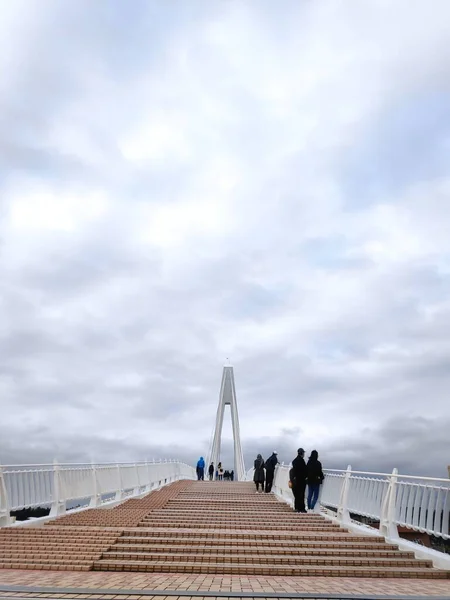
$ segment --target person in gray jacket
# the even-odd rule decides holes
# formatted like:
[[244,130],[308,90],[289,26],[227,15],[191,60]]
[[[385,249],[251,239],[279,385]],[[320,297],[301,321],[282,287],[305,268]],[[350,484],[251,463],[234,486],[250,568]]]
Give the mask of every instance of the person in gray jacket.
[[264,466],[264,460],[260,454],[258,454],[256,459],[254,462],[254,477],[253,479],[255,483],[256,487],[256,493],[259,493],[259,486],[261,486],[261,491],[263,494],[264,490],[265,475]]

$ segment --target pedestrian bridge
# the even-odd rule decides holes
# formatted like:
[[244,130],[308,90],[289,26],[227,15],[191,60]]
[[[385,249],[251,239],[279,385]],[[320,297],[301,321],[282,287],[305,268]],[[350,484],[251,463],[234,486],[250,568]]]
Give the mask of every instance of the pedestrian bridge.
[[[57,571],[86,572],[82,579],[69,579],[76,588],[101,588],[103,596],[113,589],[135,589],[144,582],[136,574],[147,574],[146,584],[154,586],[174,586],[187,592],[196,586],[200,590],[221,578],[214,591],[269,596],[289,593],[293,597],[303,591],[369,590],[404,592],[415,595],[424,590],[437,590],[450,597],[450,561],[448,556],[399,539],[394,530],[403,525],[449,539],[448,522],[449,482],[378,474],[327,471],[319,505],[314,513],[298,514],[291,509],[292,496],[287,483],[288,467],[278,466],[272,494],[255,494],[253,482],[195,482],[195,468],[175,461],[130,465],[55,465],[44,468],[4,469],[2,476],[3,526],[0,530],[0,592],[37,594],[49,589],[45,574]],[[19,525],[7,521],[6,512],[26,506],[40,506],[52,502],[51,516]],[[69,598],[80,592],[67,585],[67,578],[51,578],[54,598],[60,593]],[[350,515],[366,515],[379,520],[381,532],[355,522]],[[84,504],[80,509],[67,509],[76,502]]]
[[[300,598],[312,593],[316,597],[347,597],[355,594],[367,598],[372,594],[398,596],[438,595],[450,599],[450,556],[399,537],[401,529],[449,541],[450,487],[448,480],[405,476],[395,470],[390,474],[327,469],[316,510],[302,515],[292,511],[293,496],[288,484],[288,466],[277,465],[271,494],[255,494],[252,470],[245,472],[240,442],[234,381],[229,365],[224,370],[217,421],[209,457],[219,458],[223,409],[229,399],[234,412],[235,468],[239,481],[196,481],[196,468],[176,460],[116,464],[62,464],[0,467],[0,597],[35,597],[43,594],[52,598],[102,597],[110,600],[124,596],[143,598],[166,596],[203,597]],[[25,508],[50,506],[49,516],[21,523],[14,522],[10,512]]]

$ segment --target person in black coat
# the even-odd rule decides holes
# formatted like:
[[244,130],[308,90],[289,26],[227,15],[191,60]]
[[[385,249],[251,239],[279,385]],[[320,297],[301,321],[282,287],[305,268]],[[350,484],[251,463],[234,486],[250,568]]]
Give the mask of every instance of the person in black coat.
[[256,493],[260,492],[259,491],[259,486],[261,486],[261,493],[265,492],[264,491],[265,472],[264,469],[264,460],[260,454],[258,454],[256,459],[254,462],[254,477],[253,479],[255,483],[256,487]]
[[295,501],[294,504],[294,511],[301,513],[306,513],[305,502],[305,497],[307,474],[307,467],[304,458],[304,449],[299,447],[297,457],[292,462],[292,467],[289,473],[293,493]]
[[307,464],[308,501],[307,499],[308,509],[312,510],[314,509],[319,496],[320,485],[321,485],[324,479],[324,475],[322,469],[322,465],[318,458],[318,451],[313,450]]
[[265,463],[266,477],[265,492],[270,493],[272,488],[274,477],[275,469],[278,462],[277,453],[275,450],[270,457],[269,457]]

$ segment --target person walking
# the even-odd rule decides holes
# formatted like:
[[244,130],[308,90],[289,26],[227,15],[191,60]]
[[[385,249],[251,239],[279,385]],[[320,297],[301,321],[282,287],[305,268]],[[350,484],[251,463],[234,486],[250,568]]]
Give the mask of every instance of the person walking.
[[292,462],[292,467],[289,473],[294,499],[294,511],[300,513],[306,513],[305,502],[305,497],[307,473],[307,467],[304,458],[304,449],[299,447],[297,457]]
[[204,476],[205,462],[202,456],[200,458],[197,463],[197,468],[196,468],[198,480],[204,480]]
[[218,472],[217,470],[218,476],[218,480],[221,481],[223,480],[223,476],[224,472],[221,461],[220,463],[219,461],[218,466]]
[[308,493],[307,504],[309,510],[313,510],[317,502],[319,496],[320,486],[324,480],[324,476],[321,463],[318,459],[318,451],[313,450],[308,460],[307,467],[307,475]]
[[276,465],[278,464],[277,452],[273,451],[272,455],[268,458],[265,464],[266,475],[265,490],[266,493],[270,493],[272,488],[274,477]]
[[215,464],[211,463],[208,469],[209,480],[211,481],[213,480],[214,472],[214,465]]
[[259,493],[259,486],[261,486],[261,493],[265,492],[264,491],[265,472],[264,471],[264,460],[260,454],[258,454],[254,462],[254,480],[256,487],[256,493]]

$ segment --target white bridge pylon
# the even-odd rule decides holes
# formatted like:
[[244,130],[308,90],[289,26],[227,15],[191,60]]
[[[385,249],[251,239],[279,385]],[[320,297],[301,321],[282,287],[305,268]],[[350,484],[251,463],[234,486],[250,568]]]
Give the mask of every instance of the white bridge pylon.
[[223,368],[223,372],[215,428],[210,457],[208,465],[213,461],[215,470],[221,459],[221,441],[225,406],[229,404],[231,411],[231,415],[234,445],[234,468],[235,480],[243,481],[245,477],[245,467],[241,444],[238,412],[233,367],[227,363]]

